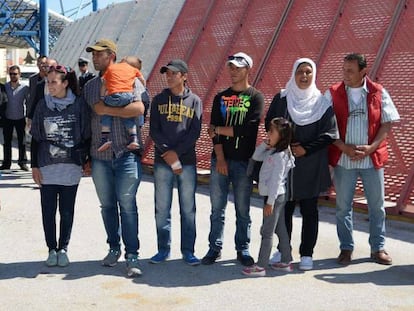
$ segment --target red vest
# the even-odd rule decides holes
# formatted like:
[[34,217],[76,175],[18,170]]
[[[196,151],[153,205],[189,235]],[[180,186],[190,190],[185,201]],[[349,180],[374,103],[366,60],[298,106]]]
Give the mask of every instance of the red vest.
[[[368,112],[368,145],[372,142],[376,136],[378,131],[381,126],[381,112],[382,90],[382,85],[373,82],[366,77],[366,83],[368,90],[367,100]],[[333,107],[336,117],[341,140],[345,142],[345,138],[349,113],[348,103],[348,99],[344,83],[340,82],[330,87],[330,92],[332,96]],[[376,169],[383,167],[388,160],[387,141],[386,138],[370,156],[372,160],[373,164]],[[329,147],[329,165],[336,166],[340,158],[342,151],[332,143]]]

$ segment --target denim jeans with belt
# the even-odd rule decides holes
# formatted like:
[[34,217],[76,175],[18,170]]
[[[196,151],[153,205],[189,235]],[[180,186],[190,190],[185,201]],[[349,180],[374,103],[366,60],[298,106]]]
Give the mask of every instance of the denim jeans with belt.
[[[59,185],[43,185],[40,189],[41,196],[42,218],[45,237],[49,251],[54,250],[59,250],[63,249],[67,251],[72,229],[74,214],[74,208],[78,185],[69,186]],[[56,231],[56,212],[59,207],[60,222],[59,229],[59,241],[57,244]]]
[[385,239],[385,222],[384,193],[384,168],[378,169],[373,168],[363,169],[346,169],[339,165],[334,168],[334,180],[336,195],[336,208],[337,230],[341,250],[354,250],[353,229],[353,217],[352,208],[355,189],[358,177],[360,177],[362,181],[365,196],[368,204],[369,226],[369,242],[372,252],[376,252],[384,249]]
[[125,248],[125,255],[130,254],[137,255],[139,247],[138,230],[138,214],[136,200],[136,194],[141,178],[141,165],[139,157],[128,151],[120,157],[109,161],[92,158],[92,177],[101,206],[101,212],[107,236],[107,242],[111,249],[120,250],[120,230]]
[[196,223],[195,219],[196,211],[195,197],[196,185],[196,165],[183,165],[181,174],[176,176],[170,166],[163,163],[154,163],[155,209],[155,216],[157,232],[158,252],[169,252],[171,243],[171,209],[174,181],[177,183],[179,202],[181,226],[181,250],[182,254],[194,253],[194,247],[196,236]]
[[248,177],[246,171],[247,171],[248,161],[241,161],[227,160],[228,168],[228,176],[220,174],[216,171],[216,159],[212,159],[211,164],[210,189],[211,213],[210,219],[211,227],[209,235],[209,248],[215,251],[221,251],[223,243],[223,234],[225,219],[225,213],[229,192],[230,184],[232,184],[236,214],[236,220],[235,247],[237,251],[248,250],[250,241],[250,234],[251,220],[249,212],[250,210],[250,198],[253,186],[251,177]]

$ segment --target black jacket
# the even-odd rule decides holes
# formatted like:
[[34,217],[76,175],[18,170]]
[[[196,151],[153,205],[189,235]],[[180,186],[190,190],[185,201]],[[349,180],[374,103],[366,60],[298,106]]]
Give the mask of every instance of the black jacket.
[[95,77],[95,74],[91,73],[92,72],[88,72],[83,76],[79,76],[79,86],[80,90],[82,90],[87,81],[88,81]]
[[5,116],[5,113],[7,106],[8,99],[6,91],[4,84],[1,84],[0,82],[0,127],[2,127],[3,120]]

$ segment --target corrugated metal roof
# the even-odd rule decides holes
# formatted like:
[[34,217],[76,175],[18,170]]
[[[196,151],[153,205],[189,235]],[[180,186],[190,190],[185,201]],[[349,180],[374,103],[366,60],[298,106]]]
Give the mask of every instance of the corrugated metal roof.
[[[80,19],[75,20],[72,24],[65,28],[54,48],[50,50],[50,56],[56,59],[60,63],[73,67],[77,70],[77,62],[79,57],[85,57],[91,59],[92,55],[86,52],[85,48],[101,38],[105,38],[113,40],[118,45],[117,56],[118,60],[127,55],[134,55],[139,56],[143,62],[142,72],[146,78],[151,71],[166,40],[170,33],[176,19],[180,12],[185,0],[141,0],[139,1],[131,1],[110,5],[105,8],[92,13]],[[93,66],[89,66],[89,70],[94,71]]]

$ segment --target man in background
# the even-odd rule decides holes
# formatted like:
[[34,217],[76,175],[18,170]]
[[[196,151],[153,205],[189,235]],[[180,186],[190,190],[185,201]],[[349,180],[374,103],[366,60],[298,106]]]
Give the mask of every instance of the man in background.
[[[40,55],[37,59],[37,66],[39,70],[39,72],[30,76],[29,81],[29,92],[27,102],[26,104],[27,108],[27,114],[29,118],[31,119],[29,115],[32,110],[34,110],[33,106],[35,105],[37,86],[40,83],[46,78],[47,74],[49,68],[47,64],[47,56],[43,55]],[[30,121],[29,119],[29,126],[30,128]]]
[[86,83],[88,81],[95,77],[95,74],[89,72],[88,67],[90,61],[89,60],[89,59],[82,57],[81,56],[78,60],[78,65],[80,73],[79,80],[79,87],[81,91]]
[[13,130],[16,129],[18,144],[19,155],[18,158],[18,164],[23,171],[28,171],[25,141],[25,132],[26,122],[25,118],[26,106],[26,101],[30,87],[20,84],[20,66],[14,65],[9,68],[9,73],[10,81],[4,85],[8,100],[4,115],[3,135],[4,137],[4,156],[2,165],[0,166],[0,170],[10,169],[12,160],[12,148]]

